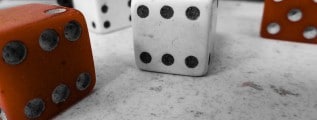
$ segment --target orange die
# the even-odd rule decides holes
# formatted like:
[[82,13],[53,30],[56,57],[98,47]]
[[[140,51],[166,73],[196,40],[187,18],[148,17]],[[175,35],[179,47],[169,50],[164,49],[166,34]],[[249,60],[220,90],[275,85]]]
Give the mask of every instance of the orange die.
[[265,5],[261,31],[261,36],[267,38],[278,39],[282,40],[299,42],[312,43],[317,43],[317,18],[316,14],[317,10],[317,0],[265,0]]
[[1,117],[10,120],[37,119],[49,119],[68,108],[89,94],[92,90],[95,84],[95,75],[93,59],[88,32],[84,18],[82,14],[74,9],[57,6],[37,4],[31,4],[22,6],[0,10],[0,47],[2,59],[0,61],[0,97]]

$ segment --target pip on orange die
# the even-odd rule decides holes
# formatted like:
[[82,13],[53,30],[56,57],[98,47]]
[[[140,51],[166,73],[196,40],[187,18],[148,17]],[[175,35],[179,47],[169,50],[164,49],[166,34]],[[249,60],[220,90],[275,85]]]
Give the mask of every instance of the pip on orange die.
[[92,52],[88,33],[85,21],[83,15],[78,11],[74,9],[58,6],[38,4],[29,4],[8,9],[0,10],[0,47],[2,59],[0,61],[0,97],[1,117],[9,120],[40,119],[44,120],[49,119],[68,108],[88,95],[93,89],[96,80]]
[[297,42],[312,43],[317,44],[317,15],[316,17],[317,9],[317,0],[265,0],[265,4],[263,17],[261,31],[261,37],[281,40]]

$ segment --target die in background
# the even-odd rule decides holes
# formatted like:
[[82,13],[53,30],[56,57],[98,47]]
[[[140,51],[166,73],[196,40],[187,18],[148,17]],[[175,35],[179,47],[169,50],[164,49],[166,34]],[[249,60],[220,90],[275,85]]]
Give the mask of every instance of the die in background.
[[73,3],[75,8],[81,11],[84,15],[86,19],[86,21],[88,25],[89,30],[98,33],[106,33],[118,30],[124,28],[129,27],[131,24],[131,16],[130,12],[131,0],[74,0]]
[[133,26],[135,57],[137,66],[143,70],[159,72],[193,76],[201,76],[206,74],[209,68],[213,51],[213,43],[215,36],[214,36],[216,25],[216,17],[218,1],[216,0],[199,0],[201,1],[193,0],[182,1],[168,0],[134,0],[132,3],[132,16],[133,20],[132,22]]
[[57,3],[62,6],[69,7],[73,7],[73,5],[72,0],[57,0]]
[[94,87],[95,81],[95,74],[92,54],[88,32],[84,18],[80,12],[76,10],[59,6],[36,4],[31,4],[22,6],[0,10],[0,47],[2,59],[0,61],[0,106],[3,118],[10,120],[37,119],[49,119],[68,108],[88,95]]
[[261,36],[265,38],[277,39],[282,40],[299,42],[312,43],[317,43],[317,17],[315,14],[317,11],[317,4],[316,0],[265,0],[265,5],[262,23],[261,32]]

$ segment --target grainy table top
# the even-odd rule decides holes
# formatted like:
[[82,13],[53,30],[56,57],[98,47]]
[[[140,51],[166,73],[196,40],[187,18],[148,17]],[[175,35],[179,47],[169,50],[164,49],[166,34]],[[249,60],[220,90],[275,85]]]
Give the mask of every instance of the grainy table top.
[[263,2],[233,1],[221,1],[219,6],[217,31],[213,64],[208,75],[204,77],[190,77],[155,73],[140,71],[135,65],[133,49],[132,28],[126,29],[106,35],[90,34],[94,55],[97,78],[97,84],[92,94],[54,119],[59,120],[175,120],[317,120],[317,45],[304,44],[278,41],[260,38],[259,33],[263,6]]
[[231,1],[221,1],[218,14],[219,15],[215,48],[215,52],[213,64],[208,75],[204,77],[189,77],[147,72],[141,71],[136,67],[134,59],[132,32],[131,28],[110,34],[106,35],[101,35],[91,34],[92,43],[97,74],[97,84],[93,93],[87,98],[56,118],[56,119],[81,120],[193,120],[317,120],[317,45],[313,45],[298,43],[284,42],[260,38],[259,33],[263,6],[263,2]]

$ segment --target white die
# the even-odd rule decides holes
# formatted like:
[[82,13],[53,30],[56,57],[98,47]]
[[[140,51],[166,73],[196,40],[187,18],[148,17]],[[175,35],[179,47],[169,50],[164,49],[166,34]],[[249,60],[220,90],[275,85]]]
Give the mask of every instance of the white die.
[[77,9],[83,13],[85,17],[88,27],[89,30],[94,32],[97,33],[106,33],[118,30],[124,28],[129,27],[131,24],[131,16],[130,12],[131,0],[73,0],[74,8]]
[[216,0],[154,0],[132,0],[132,21],[134,40],[135,57],[137,66],[143,70],[192,76],[201,76],[206,74],[209,68],[211,56],[212,56],[213,45],[216,21],[216,12],[218,1]]

